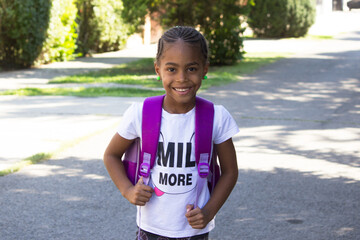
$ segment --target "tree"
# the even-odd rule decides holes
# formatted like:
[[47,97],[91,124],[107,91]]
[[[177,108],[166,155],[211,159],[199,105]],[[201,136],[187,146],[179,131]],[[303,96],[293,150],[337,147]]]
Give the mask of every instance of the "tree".
[[253,31],[255,36],[260,37],[278,38],[289,37],[300,37],[305,35],[315,20],[315,6],[313,0],[274,0],[270,1],[266,0],[256,0],[255,5],[251,9],[249,16],[248,22]]
[[122,17],[123,7],[122,1],[118,0],[76,0],[78,11],[78,18],[77,20],[79,25],[78,30],[78,49],[77,51],[84,55],[92,51],[97,52],[102,52],[118,50],[125,46],[126,41],[129,35],[131,27],[123,21]]
[[250,10],[249,6],[254,1],[240,0],[225,0],[221,1],[211,0],[200,0],[196,1],[186,0],[151,0],[143,1],[137,0],[133,1],[127,0],[123,0],[124,8],[128,11],[124,11],[124,19],[133,24],[135,29],[139,31],[139,27],[144,21],[144,16],[148,13],[158,12],[160,17],[159,21],[164,28],[168,28],[173,26],[180,25],[192,26],[200,29],[208,41],[210,50],[210,61],[212,65],[227,65],[236,63],[243,55],[243,39],[240,35],[245,31],[241,27],[240,16],[247,14]]
[[51,2],[48,0],[0,0],[0,51],[0,65],[6,68],[22,68],[31,66],[40,54],[45,41],[50,17]]

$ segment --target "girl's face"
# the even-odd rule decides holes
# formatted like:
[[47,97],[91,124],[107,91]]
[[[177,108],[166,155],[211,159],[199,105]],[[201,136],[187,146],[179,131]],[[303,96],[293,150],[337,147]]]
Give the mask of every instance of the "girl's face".
[[163,106],[165,110],[171,113],[185,113],[192,109],[195,105],[195,100],[196,94],[201,85],[202,80],[208,70],[208,64],[204,63],[204,59],[198,46],[194,46],[186,43],[179,39],[176,43],[165,43],[163,51],[158,63],[155,63],[155,71],[161,79],[166,93],[166,95]]

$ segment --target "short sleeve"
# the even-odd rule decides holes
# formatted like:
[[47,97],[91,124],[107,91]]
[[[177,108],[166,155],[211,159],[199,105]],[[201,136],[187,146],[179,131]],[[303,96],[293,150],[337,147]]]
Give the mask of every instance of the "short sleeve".
[[133,103],[125,112],[122,119],[120,124],[118,127],[117,131],[120,136],[126,139],[131,140],[136,138],[141,137],[141,131],[142,111],[142,103]]
[[238,127],[236,122],[229,112],[221,105],[215,105],[214,123],[213,130],[213,141],[215,144],[219,144],[231,138],[239,132],[239,127]]

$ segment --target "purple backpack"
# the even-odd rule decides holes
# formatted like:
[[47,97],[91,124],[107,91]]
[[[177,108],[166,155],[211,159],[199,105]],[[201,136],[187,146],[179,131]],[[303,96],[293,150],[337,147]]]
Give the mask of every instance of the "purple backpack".
[[[165,94],[161,96],[149,97],[144,102],[142,116],[142,149],[139,137],[134,142],[128,149],[122,161],[126,170],[129,180],[135,185],[140,177],[142,176],[145,184],[148,184],[151,169],[154,165],[156,159],[158,143],[160,133],[162,105]],[[199,97],[196,97],[195,122],[195,154],[198,171],[200,177],[199,180],[198,189],[202,188],[201,186],[207,182],[210,192],[212,192],[220,176],[220,169],[217,163],[217,155],[213,146],[212,139],[212,135],[214,116],[214,107],[213,103]],[[211,153],[213,147],[213,153]]]

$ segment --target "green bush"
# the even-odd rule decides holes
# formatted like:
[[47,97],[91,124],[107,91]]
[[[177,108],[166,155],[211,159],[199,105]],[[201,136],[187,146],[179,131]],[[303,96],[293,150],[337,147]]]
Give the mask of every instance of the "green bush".
[[76,40],[77,36],[76,31],[76,27],[77,25],[75,21],[77,13],[77,9],[75,3],[74,5],[74,0],[53,0],[52,3],[49,26],[47,32],[47,37],[44,46],[42,50],[41,55],[38,59],[38,63],[46,63],[56,61],[61,61],[68,60],[73,58],[76,47]]
[[102,52],[118,50],[125,46],[129,33],[129,26],[123,22],[121,15],[123,8],[122,0],[77,0],[78,12],[78,52],[79,52],[85,55],[90,52]]
[[[201,18],[200,27],[209,43],[210,55],[210,63],[213,65],[230,65],[235,64],[238,60],[242,58],[244,53],[243,48],[243,41],[242,34],[245,29],[241,27],[240,16],[246,16],[248,12],[249,6],[241,6],[238,0],[228,0],[219,2],[211,6],[212,7],[204,12],[207,13]],[[206,2],[203,7],[207,9]]]
[[305,35],[315,20],[315,0],[310,0],[256,0],[255,5],[251,7],[251,9],[248,20],[248,24],[252,29],[256,37],[274,38],[295,37],[300,37]]
[[[159,12],[161,25],[166,28],[178,25],[185,25],[199,28],[209,42],[210,54],[210,63],[213,65],[228,65],[236,63],[243,56],[243,39],[241,35],[244,30],[241,27],[240,17],[248,14],[249,6],[253,4],[253,0],[225,0],[221,1],[211,0],[200,0],[196,1],[188,0],[180,0],[176,1],[170,0],[165,0],[161,1],[155,0],[142,1],[138,0],[133,1],[129,0],[124,0],[124,4],[130,10],[126,15],[126,20],[135,25],[143,22],[143,16],[149,12]],[[139,13],[135,9],[141,10]],[[143,7],[147,6],[147,10]]]
[[73,0],[5,0],[0,0],[1,4],[1,10],[0,23],[1,27],[0,34],[0,56],[1,66],[8,68],[20,68],[29,67],[35,64],[48,63],[54,61],[63,61],[71,58],[76,48],[76,25],[75,20],[77,11],[75,6]]
[[46,36],[49,21],[51,4],[50,0],[0,0],[0,6],[1,10],[0,14],[0,66],[7,68],[11,68],[28,67],[32,65],[41,52]]

